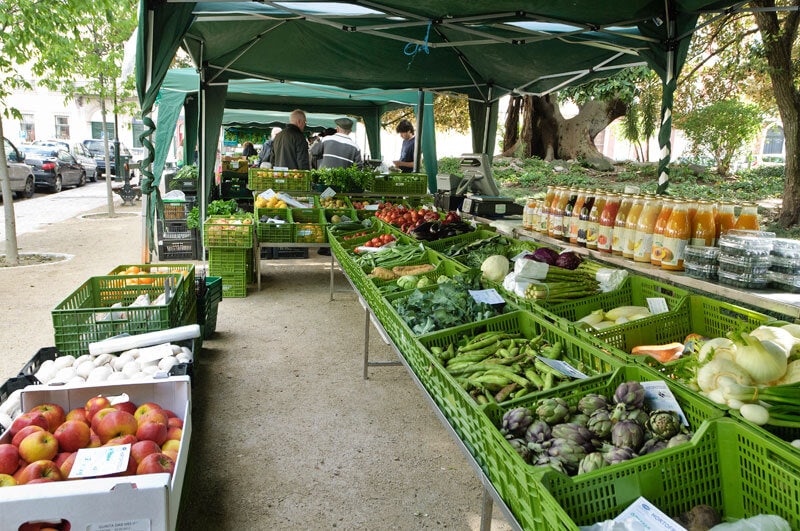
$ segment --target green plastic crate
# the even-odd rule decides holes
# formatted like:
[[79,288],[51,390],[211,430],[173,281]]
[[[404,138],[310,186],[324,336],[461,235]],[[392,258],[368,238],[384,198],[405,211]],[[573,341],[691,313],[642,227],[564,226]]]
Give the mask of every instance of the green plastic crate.
[[414,173],[396,173],[398,174],[380,175],[376,175],[372,181],[369,191],[375,193],[398,194],[424,194],[427,192],[428,178],[426,174]]
[[209,274],[213,276],[223,276],[231,274],[236,274],[247,273],[251,267],[249,249],[231,249],[223,248],[221,249],[213,248],[209,250]]
[[302,209],[292,208],[292,217],[294,224],[294,243],[325,243],[327,236],[325,227],[326,222],[323,209],[313,208]]
[[[428,278],[434,285],[440,276],[444,276],[453,277],[459,274],[466,273],[469,269],[464,265],[449,259],[433,250],[428,248],[421,258],[404,264],[409,266],[427,264],[432,264],[435,268],[428,272],[414,275],[419,278]],[[378,288],[382,293],[393,292],[398,292],[396,280],[382,280],[375,278],[370,279]]]
[[498,235],[497,232],[485,230],[475,230],[475,231],[455,236],[449,238],[445,238],[433,241],[422,241],[423,244],[441,253],[446,254],[445,251],[455,244],[464,244]]
[[247,286],[249,282],[249,273],[245,272],[240,273],[231,273],[221,274],[222,282],[222,288],[223,298],[242,298],[247,296]]
[[206,276],[204,280],[206,285],[205,294],[197,298],[197,322],[201,326],[202,338],[207,339],[213,336],[216,328],[217,313],[219,301],[220,303],[223,297],[222,282],[222,277],[216,276]]
[[300,192],[309,192],[311,189],[311,182],[309,170],[292,170],[284,171],[260,168],[250,168],[248,172],[247,188],[252,191],[259,192],[265,191],[271,189],[275,191]]
[[340,218],[345,217],[352,221],[359,221],[356,212],[351,208],[324,208],[322,210],[327,224],[333,223],[332,218],[334,215],[338,215]]
[[[294,237],[294,223],[292,218],[291,209],[262,208],[258,208],[255,213],[256,221],[256,226],[258,241],[271,243],[292,242]],[[263,216],[282,219],[286,222],[282,224],[261,222]]]
[[195,284],[195,265],[191,263],[153,263],[149,264],[129,264],[119,265],[109,272],[107,276],[118,275],[132,267],[137,267],[144,274],[166,274],[170,273],[183,275],[184,281],[180,288],[182,291],[180,297],[188,301],[193,298],[193,292]]
[[[54,308],[51,313],[55,335],[55,345],[64,354],[79,355],[88,353],[88,344],[124,333],[134,335],[146,332],[162,330],[191,323],[184,321],[194,305],[195,297],[187,298],[183,286],[184,279],[182,274],[150,274],[133,277],[116,275],[91,277]],[[149,294],[152,302],[163,293],[165,283],[174,285],[174,295],[167,304],[127,308],[140,295]],[[130,284],[134,281],[144,280],[150,282],[145,284]],[[115,303],[121,303],[123,307],[111,309]]]
[[253,224],[252,215],[246,217],[214,216],[209,216],[204,223],[203,231],[204,243],[207,248],[253,248]]

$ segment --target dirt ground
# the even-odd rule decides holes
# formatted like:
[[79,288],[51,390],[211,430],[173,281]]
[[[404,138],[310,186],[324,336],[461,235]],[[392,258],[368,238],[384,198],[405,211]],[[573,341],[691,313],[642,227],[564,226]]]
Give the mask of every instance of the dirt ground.
[[[478,478],[403,367],[370,368],[370,380],[362,380],[364,312],[353,293],[337,292],[334,301],[329,301],[329,258],[312,251],[309,260],[262,260],[262,291],[250,287],[248,298],[226,298],[219,306],[217,332],[196,358],[192,416],[194,425],[178,530],[364,529],[437,529],[478,530],[483,489]],[[71,219],[19,237],[21,252],[66,253],[74,256],[68,261],[21,268],[0,268],[0,380],[15,375],[39,348],[54,344],[50,310],[90,276],[101,275],[118,265],[140,263],[141,216],[116,219]],[[372,329],[370,347],[371,359],[395,360],[395,354]],[[495,506],[492,530],[511,529]],[[348,288],[346,280],[337,272],[337,291]],[[120,207],[120,212],[137,212],[138,207]]]

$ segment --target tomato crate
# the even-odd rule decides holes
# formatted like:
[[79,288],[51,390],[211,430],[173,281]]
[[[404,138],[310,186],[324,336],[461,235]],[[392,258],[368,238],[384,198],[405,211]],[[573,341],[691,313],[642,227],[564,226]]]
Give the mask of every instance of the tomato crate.
[[315,208],[303,209],[293,208],[291,213],[294,224],[294,243],[325,243],[327,238],[326,229],[326,222],[323,210]]
[[185,280],[184,288],[187,297],[190,297],[195,281],[195,265],[191,263],[151,263],[147,264],[127,264],[119,265],[107,273],[108,276],[115,275],[158,274],[181,274]]
[[[162,330],[194,322],[185,320],[189,312],[195,307],[195,296],[189,297],[183,285],[187,280],[179,274],[119,275],[91,277],[52,310],[52,319],[55,332],[55,346],[65,354],[80,355],[88,352],[88,344],[124,333],[133,335],[145,332]],[[151,305],[130,307],[139,296],[149,294]],[[153,304],[166,291],[171,293],[167,303]]]
[[209,248],[213,247],[232,248],[253,248],[253,221],[249,214],[247,217],[213,216],[209,216],[206,220],[204,224],[203,234],[205,246]]
[[[277,243],[282,242],[292,242],[294,237],[294,224],[292,216],[291,209],[285,208],[257,208],[255,212],[257,236],[259,242]],[[268,219],[283,220],[285,223],[262,221],[262,219]]]
[[250,168],[248,174],[247,188],[258,193],[270,189],[276,191],[299,192],[307,192],[311,191],[311,180],[309,170],[288,170],[284,171],[278,170],[259,168]]
[[427,192],[428,178],[426,174],[418,173],[395,173],[397,174],[380,175],[376,175],[372,181],[368,191],[375,193],[400,194],[424,194]]

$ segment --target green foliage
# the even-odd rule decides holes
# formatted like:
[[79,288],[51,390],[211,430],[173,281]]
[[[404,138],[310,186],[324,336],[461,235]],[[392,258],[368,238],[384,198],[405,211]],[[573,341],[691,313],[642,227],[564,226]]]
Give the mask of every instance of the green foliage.
[[754,138],[760,128],[763,117],[761,112],[757,106],[743,103],[736,100],[722,100],[693,111],[677,120],[677,124],[686,134],[693,147],[694,153],[707,154],[713,158],[717,166],[717,171],[724,175],[728,173],[732,161],[737,154],[746,144]]
[[569,99],[580,105],[592,100],[602,100],[619,99],[626,103],[631,103],[639,92],[639,84],[653,74],[648,67],[634,67],[622,70],[607,78],[593,80],[582,85],[561,90],[558,94],[560,99]]
[[324,168],[311,170],[311,177],[313,183],[331,187],[339,192],[347,191],[354,192],[361,192],[365,190],[375,174],[373,171],[360,169],[355,165],[345,168]]

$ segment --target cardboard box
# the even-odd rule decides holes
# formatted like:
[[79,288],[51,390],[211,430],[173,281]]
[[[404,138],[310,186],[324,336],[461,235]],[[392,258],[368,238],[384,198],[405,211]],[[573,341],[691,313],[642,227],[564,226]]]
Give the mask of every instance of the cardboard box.
[[[37,386],[24,389],[21,397],[23,412],[42,403],[57,403],[67,411],[84,405],[88,399],[98,395],[111,396],[125,394],[137,405],[147,402],[154,402],[171,411],[184,420],[180,450],[173,475],[155,474],[120,477],[105,477],[0,488],[0,530],[17,530],[24,522],[39,521],[57,522],[67,520],[73,530],[99,531],[109,529],[117,531],[166,531],[174,529],[176,525],[192,429],[191,418],[191,386],[189,376],[177,376],[161,380],[135,382],[86,387],[55,387]],[[0,439],[0,443],[10,442],[10,433],[6,432]]]

